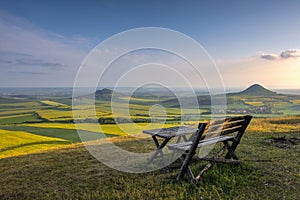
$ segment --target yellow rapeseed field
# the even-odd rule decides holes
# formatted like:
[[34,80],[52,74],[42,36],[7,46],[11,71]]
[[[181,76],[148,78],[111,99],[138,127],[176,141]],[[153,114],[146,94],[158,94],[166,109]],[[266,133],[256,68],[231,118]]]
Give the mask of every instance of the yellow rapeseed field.
[[153,129],[158,128],[175,126],[177,125],[172,124],[168,124],[150,123],[152,124],[146,123],[141,123],[135,124],[135,123],[113,124],[107,124],[101,125],[94,123],[79,123],[75,125],[76,124],[66,123],[33,123],[31,124],[25,124],[25,126],[39,127],[42,128],[52,128],[71,129],[75,129],[93,132],[102,132],[106,134],[121,135],[134,135],[141,134],[143,130]]
[[38,152],[56,148],[60,148],[72,143],[68,141],[61,139],[49,137],[41,136],[21,131],[14,131],[4,130],[0,129],[0,158],[8,157],[26,154]]
[[41,102],[41,103],[52,106],[57,106],[66,108],[70,108],[70,106],[65,104],[53,101],[45,100],[39,102]]

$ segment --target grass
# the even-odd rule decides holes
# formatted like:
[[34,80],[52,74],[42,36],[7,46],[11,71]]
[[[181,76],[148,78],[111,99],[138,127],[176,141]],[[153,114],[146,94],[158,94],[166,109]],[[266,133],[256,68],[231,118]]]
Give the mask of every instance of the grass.
[[290,101],[293,103],[294,104],[300,104],[300,99],[295,99]]
[[[39,110],[38,113],[41,117],[51,121],[56,120],[64,120],[62,119],[66,120],[73,119],[73,117],[72,110],[63,111],[55,109],[48,109],[44,110]],[[83,116],[86,117],[88,116]]]
[[[236,166],[218,164],[214,166],[204,178],[200,185],[196,187],[192,186],[186,178],[181,182],[174,181],[178,170],[173,170],[168,173],[160,170],[142,174],[133,174],[120,172],[109,168],[96,160],[82,145],[74,124],[57,122],[73,119],[73,115],[69,106],[71,102],[70,99],[40,100],[17,100],[0,98],[0,199],[297,199],[300,195],[300,145],[291,145],[284,148],[280,148],[272,144],[269,140],[274,137],[300,137],[300,116],[268,118],[257,118],[252,121],[236,152],[242,161],[242,165]],[[130,124],[107,124],[101,125],[101,131],[110,138],[102,139],[103,135],[99,133],[99,125],[94,123],[81,123],[76,126],[88,136],[88,140],[103,139],[97,142],[104,143],[108,140],[112,141],[121,148],[134,152],[146,152],[153,151],[155,146],[151,138],[138,135],[145,129],[160,128],[162,124],[154,123],[150,126],[146,123]],[[291,114],[296,115],[300,114],[299,98],[281,96],[274,99],[267,97],[247,97],[232,99],[233,103],[228,105],[228,109],[239,109],[257,106],[261,103],[276,104],[276,108],[285,115]],[[150,105],[156,103],[156,99],[131,98],[130,113],[132,118],[148,118]],[[110,102],[96,100],[97,117],[113,117],[110,106]],[[167,107],[166,111],[169,118],[175,118],[182,113],[187,114],[198,114],[200,110],[190,109],[181,110],[175,107]],[[78,119],[90,118],[91,105],[80,105],[75,108],[82,110]],[[34,113],[34,111],[51,122],[41,122]],[[117,107],[122,110],[128,106],[121,103],[116,103]],[[195,124],[199,122],[192,119],[185,121],[186,124]],[[171,122],[163,127],[175,126],[177,122]],[[210,107],[204,107],[201,112],[208,111]],[[279,116],[274,114],[255,116]],[[165,118],[158,113],[156,117]],[[87,142],[90,146],[96,142]],[[197,170],[197,166],[193,165],[193,170]]]
[[134,135],[141,134],[143,130],[159,128],[163,127],[167,127],[174,126],[173,124],[167,124],[163,125],[158,123],[141,123],[135,124],[135,123],[113,124],[105,124],[101,125],[94,123],[83,123],[73,124],[51,123],[39,123],[35,124],[34,123],[30,124],[20,125],[23,126],[41,128],[58,129],[77,130],[75,129],[86,131],[94,132],[98,132],[102,131],[105,134],[109,135],[109,134],[123,136],[128,134]]
[[243,103],[253,106],[264,106],[265,104],[263,102],[255,101],[246,101]]
[[4,107],[12,107],[16,108],[16,107],[20,108],[22,107],[24,108],[37,107],[42,105],[38,102],[34,101],[20,102],[16,102],[14,103],[10,101],[9,101],[5,103],[1,103],[1,106]]
[[[282,136],[290,137],[300,137],[300,117],[283,117],[285,118],[261,119],[254,119],[249,126],[236,152],[242,162],[240,166],[217,164],[208,172],[199,185],[195,187],[186,179],[180,182],[174,181],[179,169],[175,169],[167,173],[160,170],[142,174],[133,174],[121,172],[109,168],[93,158],[81,144],[70,145],[64,149],[52,150],[35,154],[0,159],[0,199],[276,199],[297,199],[300,195],[300,145],[292,145],[286,148],[280,148],[270,143],[270,138]],[[110,139],[124,149],[129,149],[134,152],[138,152],[153,149],[154,145],[151,139],[131,139],[123,136]],[[193,170],[197,170],[197,165],[193,165]]]
[[290,105],[283,105],[277,106],[278,110],[281,112],[285,115],[299,115],[300,113],[300,105],[292,104],[288,104]]
[[10,116],[4,116],[6,117],[1,116],[0,119],[0,125],[3,124],[18,124],[26,122],[40,122],[43,120],[36,118],[36,116],[32,113],[28,114],[28,113],[26,114],[22,114]]
[[55,148],[60,148],[67,145],[66,144],[72,143],[70,141],[55,138],[35,135],[27,132],[19,131],[12,131],[4,130],[0,129],[0,139],[1,137],[0,144],[0,158],[20,155],[38,152]]
[[0,109],[0,114],[1,118],[3,116],[13,116],[21,114],[26,114],[34,112],[34,110],[32,109],[24,108],[20,109],[14,108],[13,109],[11,108],[9,109]]
[[[21,131],[26,132],[37,135],[42,136],[57,138],[69,141],[73,143],[76,143],[81,142],[81,138],[79,136],[76,130],[65,129],[57,128],[49,128],[35,127],[23,125],[7,125],[3,126],[0,126],[0,128],[4,130],[15,131]],[[87,131],[82,131],[82,134],[86,134],[86,140],[94,140],[99,139],[104,137],[104,135],[99,133]],[[109,137],[114,136],[114,135],[107,134],[106,136]]]
[[66,108],[70,108],[70,106],[65,104],[53,101],[48,100],[39,101],[43,104],[45,104],[51,106],[61,107]]
[[[44,119],[53,122],[69,122],[73,120],[73,113],[71,109],[71,99],[39,100],[26,100],[2,99],[0,113],[0,117],[16,117],[13,115],[26,114],[36,112]],[[282,115],[295,115],[300,114],[299,97],[277,96],[273,98],[265,97],[250,97],[246,96],[240,97],[230,97],[229,95],[227,109],[234,109],[243,110],[255,106],[261,106],[262,104],[274,106],[274,111],[279,111],[272,114],[255,114],[255,116],[272,117]],[[210,106],[206,106],[200,105],[201,109],[200,110],[194,109],[186,109],[180,110],[180,107],[170,107],[164,102],[159,102],[158,99],[150,98],[142,98],[132,97],[129,107],[129,113],[132,118],[139,120],[139,118],[147,118],[152,104],[161,103],[165,106],[166,116],[160,116],[169,120],[176,120],[180,114],[185,114],[186,116],[210,111]],[[126,116],[120,111],[127,111],[128,105],[123,102],[115,102],[114,105],[116,107],[117,113],[112,114],[111,104],[107,101],[96,100],[96,118],[109,118],[116,117],[127,118],[130,116]],[[75,113],[76,115],[74,118],[83,121],[87,119],[94,119],[91,105],[86,104],[75,106],[75,109],[81,111]],[[2,122],[0,118],[0,125],[8,122],[6,121]],[[27,120],[34,122],[34,118]],[[15,123],[22,123],[21,119]],[[191,116],[189,120],[195,120]],[[127,99],[130,97],[125,97],[123,98]],[[147,117],[144,117],[139,115],[143,115]]]
[[14,103],[27,102],[24,100],[12,98],[0,97],[0,104]]
[[157,98],[145,98],[129,97],[120,97],[120,99],[128,101],[140,102],[144,103],[145,102],[149,102],[147,103],[152,102],[160,102],[161,100]]
[[291,117],[286,117],[266,118],[260,118],[252,121],[250,126],[246,129],[250,132],[253,132],[259,134],[265,133],[272,134],[273,134],[273,136],[279,135],[277,136],[283,135],[286,133],[296,133],[300,131],[300,117],[290,116]]

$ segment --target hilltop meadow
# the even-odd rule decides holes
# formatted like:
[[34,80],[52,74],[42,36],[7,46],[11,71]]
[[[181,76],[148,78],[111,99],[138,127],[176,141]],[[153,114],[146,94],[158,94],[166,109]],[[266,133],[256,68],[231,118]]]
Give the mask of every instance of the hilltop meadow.
[[[129,101],[129,116],[120,114],[116,117],[111,110],[110,98],[112,91],[107,89],[96,92],[96,116],[90,114],[90,105],[77,105],[73,109],[80,110],[80,115],[72,116],[72,98],[58,96],[0,96],[0,199],[279,199],[297,199],[300,195],[300,96],[273,93],[256,86],[239,93],[231,93],[227,95],[227,110],[220,110],[212,116],[212,112],[210,107],[209,96],[199,96],[198,101],[201,106],[199,110],[191,108],[181,110],[177,100],[171,95],[153,94],[149,95],[137,94],[130,97],[123,94],[119,94],[116,106],[121,109],[127,108]],[[179,169],[173,169],[168,172],[161,170],[140,174],[134,174],[117,171],[106,166],[95,159],[85,148],[76,130],[78,129],[88,136],[86,142],[101,144],[108,140],[127,150],[135,152],[150,152],[156,149],[151,137],[138,137],[145,129],[177,126],[178,125],[197,125],[199,113],[202,121],[223,116],[233,116],[249,114],[254,116],[236,152],[243,164],[237,166],[221,164],[215,164],[198,186],[194,186],[186,179],[180,182],[175,181]],[[166,112],[162,113],[155,110],[149,111],[156,104],[162,105]],[[101,124],[101,133],[99,133],[99,124]]]

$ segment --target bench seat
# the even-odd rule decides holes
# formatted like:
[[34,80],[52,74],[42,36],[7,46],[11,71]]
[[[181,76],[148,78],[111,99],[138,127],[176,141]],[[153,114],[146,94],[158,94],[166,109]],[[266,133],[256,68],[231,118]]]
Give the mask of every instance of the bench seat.
[[[235,136],[218,136],[220,137],[208,138],[210,139],[201,140],[198,144],[197,148],[199,148],[203,146],[214,144],[220,142],[229,141],[234,140]],[[168,145],[168,148],[172,150],[184,151],[184,152],[190,149],[192,144],[192,141],[190,141],[186,142],[180,143]]]

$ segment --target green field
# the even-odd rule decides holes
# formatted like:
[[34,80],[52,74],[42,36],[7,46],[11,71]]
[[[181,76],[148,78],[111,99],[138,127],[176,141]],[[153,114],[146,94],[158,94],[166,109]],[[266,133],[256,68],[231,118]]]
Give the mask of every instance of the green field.
[[[65,140],[71,143],[75,143],[82,142],[75,128],[80,130],[87,135],[88,140],[101,139],[106,135],[109,137],[113,136],[134,135],[140,134],[143,130],[148,129],[162,127],[160,123],[164,123],[166,127],[182,124],[196,124],[201,120],[211,119],[210,109],[210,105],[201,105],[199,110],[191,108],[182,108],[176,105],[176,101],[172,99],[173,97],[142,96],[127,97],[123,95],[116,101],[111,104],[109,100],[101,99],[101,96],[97,96],[95,107],[96,115],[93,112],[93,105],[85,104],[75,106],[75,114],[72,112],[71,99],[67,98],[39,99],[28,98],[26,99],[0,98],[0,127],[2,130],[15,131],[19,131],[42,136]],[[273,117],[295,115],[300,115],[300,97],[295,95],[256,96],[238,95],[227,95],[227,115],[231,116],[243,114],[250,114],[259,117]],[[199,97],[199,102],[209,102],[206,96]],[[157,104],[163,105],[163,110],[159,107],[152,107]],[[72,122],[75,120],[80,123],[75,126]],[[111,106],[112,104],[114,108],[117,112],[113,113]],[[220,111],[220,116],[224,116],[224,111]],[[214,117],[218,117],[218,113],[214,113]]]
[[[96,100],[96,115],[93,115],[93,106],[85,104],[75,106],[75,117],[72,112],[71,99],[67,98],[30,98],[24,99],[0,98],[0,199],[173,199],[296,199],[300,194],[299,144],[280,147],[273,145],[269,140],[274,137],[300,138],[300,97],[295,95],[257,96],[247,96],[227,95],[227,111],[221,110],[212,117],[229,116],[248,114],[253,115],[254,119],[249,126],[238,151],[238,155],[243,162],[241,166],[216,165],[207,175],[198,187],[194,187],[186,180],[179,183],[175,181],[176,170],[166,173],[160,170],[144,174],[128,174],[111,169],[100,163],[91,156],[83,146],[77,130],[84,136],[88,145],[110,141],[125,149],[135,152],[146,152],[153,151],[155,147],[152,140],[142,133],[143,130],[181,125],[197,125],[200,120],[209,120],[212,116],[207,97],[199,97],[199,102],[204,103],[199,110],[191,108],[181,109],[177,101],[169,97],[158,98],[149,96],[121,97],[114,105],[118,112],[113,114],[110,101],[101,99]],[[163,112],[157,107],[152,106],[159,103],[164,108]],[[129,108],[128,115],[121,113]]]
[[41,135],[32,134],[28,132],[18,131],[14,131],[4,130],[0,129],[0,139],[1,137],[0,144],[1,147],[0,152],[0,158],[15,156],[31,153],[39,152],[56,148],[60,148],[70,144],[70,142],[66,140],[61,139],[52,137],[40,136]]
[[[242,165],[237,166],[218,164],[212,168],[197,187],[193,186],[186,178],[181,183],[174,180],[179,169],[174,169],[167,173],[160,170],[143,174],[134,174],[119,172],[100,163],[88,153],[86,149],[80,145],[70,145],[59,150],[50,150],[40,153],[15,157],[0,158],[0,195],[2,199],[150,199],[251,199],[297,199],[300,194],[300,169],[299,165],[300,145],[292,145],[284,147],[277,147],[270,142],[270,138],[284,136],[288,138],[299,137],[300,131],[300,117],[286,117],[284,118],[260,119],[253,119],[236,153],[242,161]],[[131,139],[123,136],[114,142],[123,148],[133,151],[146,151],[153,150],[153,142],[149,139]]]

